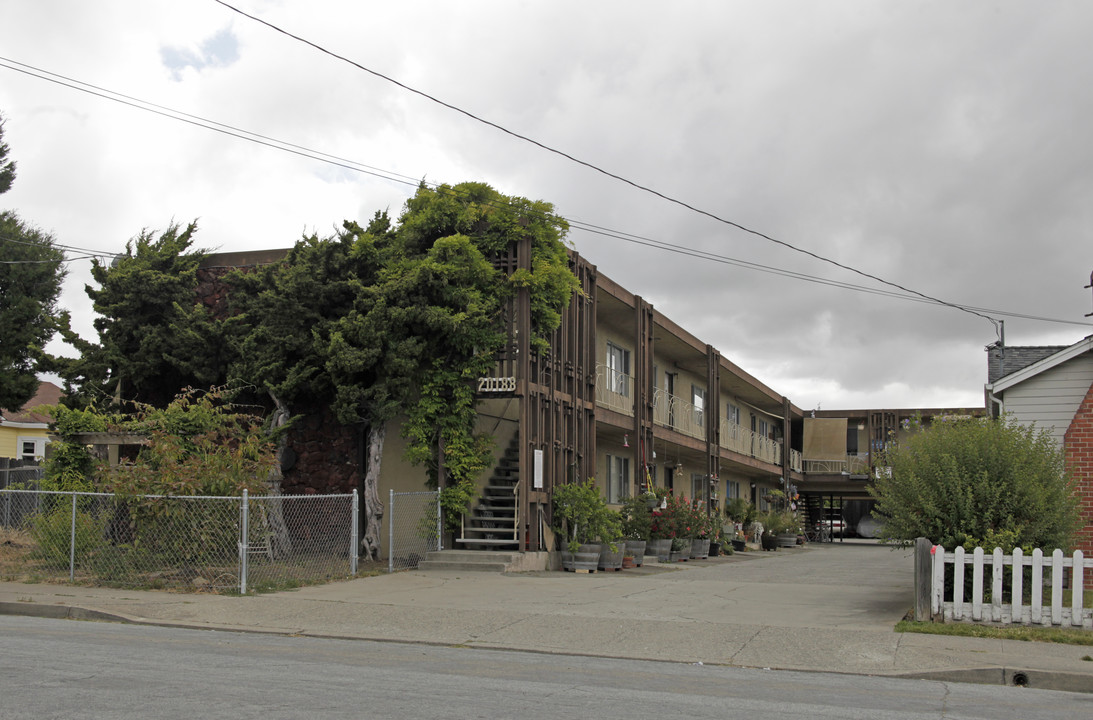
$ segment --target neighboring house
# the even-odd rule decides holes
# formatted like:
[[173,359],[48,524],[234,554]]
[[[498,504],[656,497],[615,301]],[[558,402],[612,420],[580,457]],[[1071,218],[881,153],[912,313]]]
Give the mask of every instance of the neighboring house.
[[1084,524],[1076,545],[1088,559],[1093,553],[1093,335],[1069,346],[1013,347],[996,344],[989,347],[988,382],[985,387],[988,408],[994,416],[1009,414],[1019,423],[1046,429],[1065,452],[1078,487]]
[[62,396],[61,388],[50,382],[41,382],[33,398],[17,411],[0,409],[0,459],[8,460],[12,465],[38,462],[44,458],[46,446],[49,442],[48,431],[49,417],[35,410],[41,406],[58,404]]

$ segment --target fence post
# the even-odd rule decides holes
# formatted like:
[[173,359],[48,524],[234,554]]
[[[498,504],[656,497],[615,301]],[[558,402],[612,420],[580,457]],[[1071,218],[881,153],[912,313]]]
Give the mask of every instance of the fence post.
[[923,622],[931,619],[931,601],[932,557],[930,551],[932,545],[930,541],[923,537],[918,537],[915,541],[914,564],[914,591],[915,595],[914,616],[916,621]]
[[248,490],[244,488],[243,490],[241,512],[241,539],[239,543],[240,561],[240,593],[245,596],[247,585],[248,556],[249,518],[249,505]]
[[351,575],[356,576],[358,569],[359,523],[359,505],[358,492],[355,487],[352,492],[351,529],[351,546],[350,550],[351,564]]
[[438,488],[437,492],[436,515],[436,522],[437,550],[438,552],[443,550],[442,521],[441,491]]
[[76,535],[76,493],[72,492],[70,527],[70,582],[74,582],[74,571]]
[[386,514],[388,519],[389,532],[388,553],[388,572],[393,574],[393,527],[394,505],[394,489],[389,489],[389,501]]

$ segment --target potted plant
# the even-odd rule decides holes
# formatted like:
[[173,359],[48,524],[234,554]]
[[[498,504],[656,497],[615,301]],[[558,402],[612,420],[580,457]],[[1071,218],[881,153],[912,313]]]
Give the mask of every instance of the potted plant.
[[725,514],[733,522],[733,533],[730,539],[734,550],[741,551],[746,550],[746,541],[742,534],[743,530],[750,527],[756,519],[756,509],[754,505],[743,498],[738,497],[731,500],[726,505]]
[[670,562],[671,558],[672,542],[678,535],[676,512],[678,508],[678,500],[673,496],[668,495],[666,491],[656,491],[661,503],[651,511],[650,539],[647,546],[647,552],[652,556],[656,555],[658,562]]
[[656,497],[654,493],[649,492],[626,499],[620,512],[623,535],[625,539],[626,552],[634,557],[634,565],[641,568],[652,532],[652,510],[648,504],[648,496]]
[[690,522],[692,542],[691,558],[698,559],[705,559],[709,557],[710,543],[710,525],[709,520],[702,505],[697,501],[691,503]]
[[[618,516],[609,509],[595,484],[595,480],[590,478],[586,483],[567,483],[556,487],[553,496],[553,525],[563,543],[562,554],[562,564],[564,570],[587,570],[593,572],[598,568],[601,538],[609,535],[612,525],[611,514]],[[613,520],[613,526],[618,529],[618,520]]]

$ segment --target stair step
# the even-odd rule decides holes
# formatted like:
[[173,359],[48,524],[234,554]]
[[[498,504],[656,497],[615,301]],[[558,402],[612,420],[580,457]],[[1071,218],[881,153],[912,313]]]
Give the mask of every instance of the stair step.
[[497,562],[485,563],[462,563],[443,561],[433,561],[425,560],[418,563],[417,570],[422,571],[434,570],[457,571],[500,572],[505,572],[507,568],[506,564]]
[[462,537],[456,539],[456,542],[462,545],[504,546],[505,545],[518,545],[518,539],[502,539],[472,538]]
[[463,530],[464,535],[473,534],[483,534],[506,535],[510,536],[515,540],[517,536],[517,530],[510,525],[507,527],[488,528],[478,527],[465,527]]

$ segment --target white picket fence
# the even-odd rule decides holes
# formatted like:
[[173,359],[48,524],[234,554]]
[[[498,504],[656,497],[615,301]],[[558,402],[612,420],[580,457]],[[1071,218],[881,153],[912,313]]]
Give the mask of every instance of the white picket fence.
[[[933,615],[951,621],[1015,624],[1049,625],[1093,629],[1093,609],[1083,608],[1085,573],[1093,570],[1093,561],[1086,563],[1082,551],[1075,551],[1070,558],[1057,548],[1048,559],[1038,547],[1027,557],[1019,547],[1008,556],[999,547],[988,557],[981,547],[968,554],[961,546],[951,553],[938,544],[931,548],[932,562],[931,603]],[[1024,604],[1024,568],[1031,568],[1029,605]],[[1010,603],[1003,603],[1004,569],[1009,566]],[[1068,574],[1071,593],[1070,606],[1063,605],[1064,578]],[[966,567],[972,567],[972,585],[970,598],[965,598]],[[1044,605],[1045,573],[1050,575],[1050,605]],[[954,578],[951,602],[945,599],[946,576]],[[984,603],[985,575],[990,568],[990,599]]]

